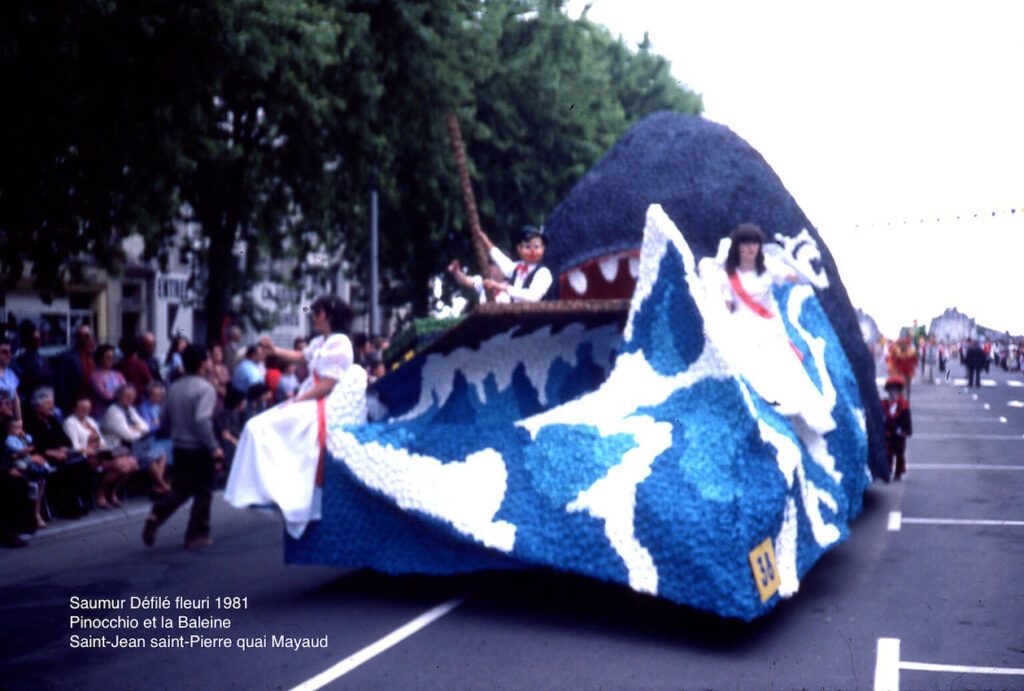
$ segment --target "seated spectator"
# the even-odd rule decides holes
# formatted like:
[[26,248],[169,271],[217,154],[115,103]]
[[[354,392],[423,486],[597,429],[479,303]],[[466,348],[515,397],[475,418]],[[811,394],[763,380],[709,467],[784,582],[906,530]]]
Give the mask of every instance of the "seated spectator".
[[166,455],[161,449],[153,445],[149,437],[150,429],[143,420],[134,405],[136,397],[135,388],[129,385],[124,385],[117,390],[114,403],[107,409],[101,424],[108,446],[114,448],[121,446],[127,448],[136,459],[139,469],[147,471],[154,481],[153,492],[157,494],[164,494],[170,490],[170,485],[165,481]]
[[[18,533],[33,533],[37,528],[32,493],[34,489],[14,466],[13,461],[6,452],[4,448],[0,446],[0,544],[9,547],[23,547],[28,544]],[[7,391],[0,390],[0,429],[7,429],[9,422],[14,419],[13,399]]]
[[88,512],[88,505],[92,498],[92,488],[95,472],[84,455],[74,451],[70,440],[65,433],[61,422],[56,415],[53,390],[47,387],[41,387],[30,397],[30,408],[25,419],[25,431],[32,435],[36,452],[57,469],[50,477],[47,490],[51,510],[66,517],[77,518]]
[[45,489],[45,478],[57,470],[40,455],[35,453],[32,437],[23,431],[23,421],[15,418],[9,418],[6,432],[5,451],[11,462],[14,472],[27,481],[30,487],[30,497],[34,499],[34,518],[37,528],[42,528],[48,525],[42,515],[42,506]]
[[104,509],[119,505],[118,491],[138,468],[136,459],[124,448],[110,449],[102,435],[98,423],[90,416],[91,408],[91,400],[82,396],[76,403],[72,413],[68,416],[63,425],[65,433],[71,441],[74,451],[83,454],[91,466],[101,474],[101,479],[94,492],[94,504],[97,508]]
[[274,397],[276,404],[293,398],[299,388],[300,384],[297,374],[297,363],[292,362],[284,363],[284,368],[278,381]]
[[0,339],[0,391],[6,391],[13,398],[14,406],[14,416],[19,419],[23,418],[20,403],[18,396],[18,390],[20,382],[18,377],[11,366],[12,359],[13,355],[11,342],[6,339]]
[[114,369],[115,355],[113,346],[109,344],[103,344],[97,348],[94,355],[95,367],[89,378],[89,390],[92,403],[92,408],[97,417],[102,418],[108,406],[113,404],[115,393],[118,389],[126,384],[126,379],[122,373]]
[[259,345],[251,345],[246,350],[244,358],[239,361],[232,374],[231,383],[232,387],[243,394],[247,394],[252,386],[259,384],[265,385],[265,376],[261,367],[264,357],[264,350]]
[[150,443],[162,451],[166,456],[168,466],[173,465],[172,450],[173,445],[167,434],[162,429],[162,414],[166,392],[166,387],[162,382],[152,381],[145,390],[144,400],[139,404],[138,409],[139,414],[150,430]]

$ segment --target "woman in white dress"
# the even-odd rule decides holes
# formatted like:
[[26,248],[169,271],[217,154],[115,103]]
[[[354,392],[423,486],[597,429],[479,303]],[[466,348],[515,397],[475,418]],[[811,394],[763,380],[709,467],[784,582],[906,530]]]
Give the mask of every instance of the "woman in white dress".
[[835,425],[821,393],[809,377],[802,364],[802,356],[789,338],[773,293],[773,286],[799,281],[798,275],[784,263],[764,255],[764,235],[758,226],[746,223],[737,227],[730,236],[731,243],[725,263],[722,289],[726,307],[731,313],[731,328],[739,347],[732,348],[733,364],[759,394],[783,415],[803,418],[808,425],[820,433],[830,431]]
[[276,356],[288,362],[305,362],[310,373],[294,398],[251,418],[246,425],[239,440],[225,492],[225,499],[235,507],[275,504],[282,513],[288,534],[300,537],[309,521],[320,519],[320,484],[328,418],[332,424],[358,424],[366,421],[366,372],[353,363],[352,343],[346,334],[353,314],[346,303],[335,295],[319,297],[311,306],[312,329],[316,335],[302,352],[274,347],[267,336],[261,339],[261,345]]

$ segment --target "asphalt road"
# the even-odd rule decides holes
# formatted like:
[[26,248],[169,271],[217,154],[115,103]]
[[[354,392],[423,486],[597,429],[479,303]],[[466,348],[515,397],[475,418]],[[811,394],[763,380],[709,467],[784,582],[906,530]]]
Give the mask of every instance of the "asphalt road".
[[[909,446],[909,473],[902,483],[872,485],[850,540],[827,554],[803,581],[799,594],[752,624],[727,621],[612,586],[550,572],[490,573],[455,578],[389,577],[363,570],[283,566],[280,521],[272,514],[214,505],[214,546],[191,553],[180,548],[186,516],[181,512],[161,531],[156,548],[146,550],[139,537],[147,505],[138,500],[125,512],[94,514],[78,522],[58,522],[34,538],[29,549],[0,551],[0,686],[21,689],[125,689],[314,688],[329,677],[328,688],[364,689],[707,688],[721,689],[1024,688],[1024,377],[994,371],[985,377],[991,385],[969,391],[955,384],[958,366],[947,384],[914,386],[912,401],[916,433]],[[97,630],[71,626],[71,617],[134,618],[119,629]],[[143,639],[145,648],[72,647],[76,641]],[[126,598],[123,608],[73,609],[73,599]],[[131,597],[168,596],[171,607],[131,609]],[[210,609],[190,611],[177,607],[174,598],[210,599]],[[198,636],[191,648],[154,648],[153,639],[168,645]],[[188,629],[177,626],[182,616],[215,619]],[[301,638],[327,647],[295,649],[284,647]],[[201,647],[227,641],[232,648]]]

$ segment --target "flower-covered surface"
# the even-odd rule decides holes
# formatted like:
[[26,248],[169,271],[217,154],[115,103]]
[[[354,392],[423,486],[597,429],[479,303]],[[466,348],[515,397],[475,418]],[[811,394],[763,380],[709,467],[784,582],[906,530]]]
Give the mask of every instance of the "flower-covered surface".
[[[292,563],[330,563],[370,567],[389,572],[450,573],[477,569],[546,566],[614,582],[728,617],[752,619],[797,591],[800,579],[825,551],[846,537],[868,482],[866,431],[856,378],[814,291],[807,285],[790,286],[776,293],[786,328],[814,385],[830,406],[834,428],[823,434],[775,411],[726,360],[714,339],[726,337],[704,323],[713,310],[686,239],[656,204],[647,214],[636,289],[625,328],[572,326],[561,329],[499,334],[473,346],[418,358],[401,370],[406,393],[388,421],[353,427],[330,424],[322,521],[310,525],[300,540],[287,539],[286,558]],[[753,552],[767,540],[773,548],[776,583],[768,593],[759,590]]]

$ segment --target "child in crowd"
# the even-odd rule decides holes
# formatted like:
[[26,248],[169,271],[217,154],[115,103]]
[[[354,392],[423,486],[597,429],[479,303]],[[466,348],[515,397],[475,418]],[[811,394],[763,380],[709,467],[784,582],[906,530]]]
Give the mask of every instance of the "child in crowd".
[[32,436],[24,432],[22,420],[11,418],[8,423],[7,434],[5,443],[6,451],[12,462],[14,472],[29,482],[30,496],[34,501],[34,511],[36,524],[39,529],[48,525],[42,516],[42,505],[45,488],[45,477],[57,470],[40,455],[35,453]]
[[902,394],[904,387],[904,379],[898,375],[893,375],[885,383],[886,398],[882,400],[883,410],[885,418],[885,437],[890,467],[890,474],[895,480],[899,481],[906,471],[906,438],[912,435],[912,423],[909,403]]
[[291,399],[296,393],[300,385],[299,379],[297,375],[297,363],[291,362],[286,362],[279,378],[275,392],[275,402],[279,403]]

